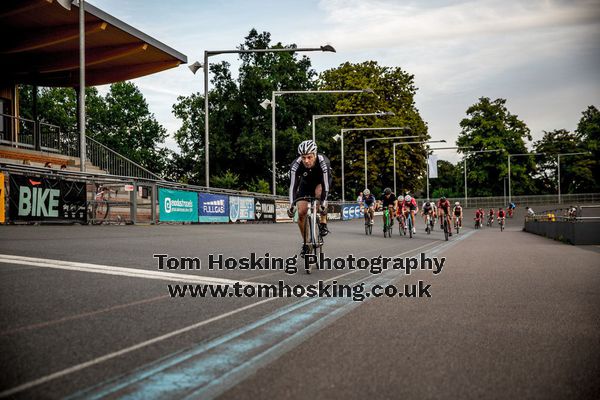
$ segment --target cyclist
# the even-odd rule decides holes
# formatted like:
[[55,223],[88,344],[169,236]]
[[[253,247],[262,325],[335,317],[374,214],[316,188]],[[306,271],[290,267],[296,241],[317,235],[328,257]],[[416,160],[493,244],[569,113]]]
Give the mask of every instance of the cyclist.
[[490,227],[492,226],[494,220],[495,212],[494,208],[490,208],[488,216],[488,219]]
[[[431,216],[429,217],[431,222],[435,221],[436,215],[436,211],[435,204],[429,201],[425,201],[422,206],[422,209],[421,214],[426,225],[427,223],[427,215]],[[427,230],[427,225],[426,228]]]
[[[390,212],[390,226],[394,225],[393,224],[393,218],[395,205],[396,201],[396,196],[389,187],[385,188],[384,192],[380,200],[380,204],[383,209],[388,208]],[[385,230],[385,214],[383,214],[384,232]]]
[[456,201],[453,210],[453,221],[455,222],[457,221],[459,227],[462,227],[463,211],[462,206],[461,206],[459,201]]
[[484,214],[482,213],[480,208],[478,209],[476,209],[475,216],[476,227],[481,227],[482,225],[482,219]]
[[498,218],[498,222],[504,221],[506,217],[505,211],[501,208],[499,208],[497,216]]
[[404,214],[406,218],[411,218],[412,222],[413,232],[414,235],[416,233],[415,224],[415,215],[418,210],[418,206],[416,200],[409,195],[406,195],[400,204],[399,207]]
[[370,220],[371,225],[373,225],[374,219],[374,212],[376,205],[376,199],[374,195],[372,195],[369,189],[365,189],[363,194],[362,203],[363,207],[364,205],[364,212],[365,216],[368,213]]
[[449,233],[449,236],[452,236],[452,232],[450,220],[450,207],[451,207],[450,203],[445,196],[441,196],[437,203],[438,215],[440,218],[440,226],[444,225],[443,224],[443,218],[447,219],[446,220]]
[[[326,236],[329,232],[327,226],[326,216],[327,204],[327,197],[332,180],[330,162],[326,156],[317,153],[317,146],[315,142],[311,140],[307,140],[300,143],[298,150],[299,157],[291,164],[290,174],[291,178],[289,194],[290,207],[288,211],[288,215],[292,219],[295,211],[294,201],[299,197],[313,196],[319,199],[321,217],[319,225],[319,230],[322,237]],[[300,201],[296,204],[298,209],[298,225],[302,237],[304,223],[308,210],[308,201]],[[303,247],[302,254],[306,253],[307,249]]]
[[514,202],[510,202],[508,206],[507,205],[508,216],[511,217],[512,217],[513,213],[516,208],[516,204]]

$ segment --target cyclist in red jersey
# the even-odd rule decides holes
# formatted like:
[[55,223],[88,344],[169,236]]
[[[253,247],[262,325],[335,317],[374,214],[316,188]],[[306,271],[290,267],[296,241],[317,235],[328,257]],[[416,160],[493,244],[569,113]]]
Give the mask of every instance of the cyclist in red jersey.
[[412,219],[413,234],[416,233],[415,222],[415,215],[418,210],[418,206],[416,200],[409,195],[406,195],[402,201],[400,207],[405,216]]
[[449,236],[452,236],[452,234],[450,216],[450,206],[451,208],[450,202],[445,198],[447,197],[443,196],[438,200],[437,205],[437,207],[439,212],[440,222],[441,222],[440,227],[443,223],[442,217],[446,219],[449,233]]

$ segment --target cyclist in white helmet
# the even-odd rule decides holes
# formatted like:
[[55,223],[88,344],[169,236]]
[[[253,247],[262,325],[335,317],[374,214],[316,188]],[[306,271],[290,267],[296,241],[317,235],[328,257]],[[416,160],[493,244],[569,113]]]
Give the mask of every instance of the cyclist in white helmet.
[[413,234],[416,233],[415,222],[415,215],[418,211],[418,206],[416,200],[407,194],[403,199],[399,207],[400,210],[405,214],[406,218],[411,218],[412,220]]
[[373,225],[374,217],[374,213],[376,204],[376,200],[375,196],[371,194],[370,190],[368,188],[364,190],[363,195],[363,212],[369,216],[371,225]]
[[[287,212],[291,219],[295,213],[294,202],[297,197],[312,196],[320,199],[320,205],[321,217],[319,227],[320,232],[323,237],[329,233],[327,226],[327,197],[332,180],[330,162],[326,156],[317,153],[317,144],[312,140],[305,140],[298,147],[298,152],[299,156],[291,165],[290,175],[291,179],[289,193],[290,208]],[[298,224],[301,236],[303,232],[304,220],[307,214],[308,208],[308,201],[300,201],[297,203],[298,213]],[[303,248],[303,254],[307,251]]]

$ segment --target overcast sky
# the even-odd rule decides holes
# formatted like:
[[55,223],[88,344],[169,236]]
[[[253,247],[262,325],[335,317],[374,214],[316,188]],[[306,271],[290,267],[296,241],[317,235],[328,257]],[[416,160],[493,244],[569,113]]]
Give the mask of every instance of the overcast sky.
[[[600,108],[600,0],[483,0],[471,1],[449,0],[413,1],[391,0],[261,0],[174,0],[90,0],[92,4],[186,55],[189,63],[202,59],[204,50],[235,49],[252,28],[270,32],[273,43],[296,44],[300,47],[315,47],[325,44],[333,45],[338,53],[308,53],[317,72],[336,67],[347,61],[355,63],[373,60],[384,66],[399,67],[414,75],[417,88],[416,103],[432,137],[454,143],[467,108],[480,97],[505,98],[510,112],[519,116],[530,128],[535,140],[541,138],[544,130],[565,129],[574,131],[584,109],[593,104]],[[184,64],[178,68],[132,81],[141,89],[158,121],[172,134],[180,126],[170,110],[178,96],[203,91],[202,74],[193,75]],[[212,57],[215,62],[226,60],[232,64],[232,72],[237,76],[236,54]],[[455,161],[457,157],[446,152],[439,157]],[[168,139],[168,147],[175,148],[174,140]]]

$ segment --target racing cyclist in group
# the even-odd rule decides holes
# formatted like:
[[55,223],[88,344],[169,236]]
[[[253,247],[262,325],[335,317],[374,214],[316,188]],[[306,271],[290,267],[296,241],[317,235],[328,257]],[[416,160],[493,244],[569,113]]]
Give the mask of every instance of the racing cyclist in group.
[[[304,223],[308,210],[308,201],[299,201],[295,204],[295,200],[300,197],[311,196],[319,199],[320,211],[321,216],[319,226],[319,230],[322,237],[326,236],[329,232],[327,226],[327,197],[332,180],[330,162],[326,156],[317,153],[317,146],[315,142],[311,140],[307,140],[300,143],[298,147],[298,152],[299,156],[291,165],[290,175],[291,179],[289,191],[289,195],[290,207],[288,211],[288,217],[293,218],[296,206],[298,210],[298,226],[300,230],[301,238],[304,233],[303,231]],[[304,246],[301,254],[304,255],[308,249]]]
[[462,227],[463,213],[463,209],[459,201],[456,201],[453,210],[453,222],[458,223],[458,227]]
[[[382,209],[388,208],[390,213],[390,226],[394,225],[393,224],[394,209],[396,201],[396,197],[390,188],[385,188],[384,192],[380,200],[380,202]],[[385,216],[385,212],[383,215],[383,228],[385,232],[385,223],[386,225]]]
[[363,207],[363,211],[366,216],[367,212],[370,219],[371,226],[374,222],[374,214],[376,203],[376,199],[374,195],[372,195],[369,189],[365,189],[363,193],[362,201],[360,206]]
[[498,220],[498,223],[502,222],[500,221],[505,221],[506,215],[505,211],[501,208],[499,208],[497,216]]
[[[434,203],[429,201],[425,201],[422,206],[422,209],[421,214],[423,218],[425,225],[427,225],[427,215],[431,216],[430,217],[430,226],[431,224],[432,228],[436,218],[436,208]],[[427,231],[427,226],[425,228]]]
[[416,232],[415,225],[415,215],[418,210],[418,206],[416,200],[407,194],[400,203],[400,198],[399,201],[399,208],[403,214],[404,213],[406,218],[411,218],[412,222],[412,226],[413,234],[417,233]]
[[490,208],[489,212],[488,217],[489,226],[492,227],[494,219],[495,213],[495,212],[494,208]]
[[441,196],[437,203],[438,215],[440,218],[440,228],[443,222],[442,218],[446,219],[449,235],[452,236],[452,231],[450,217],[450,207],[451,207],[450,203],[445,196]]

